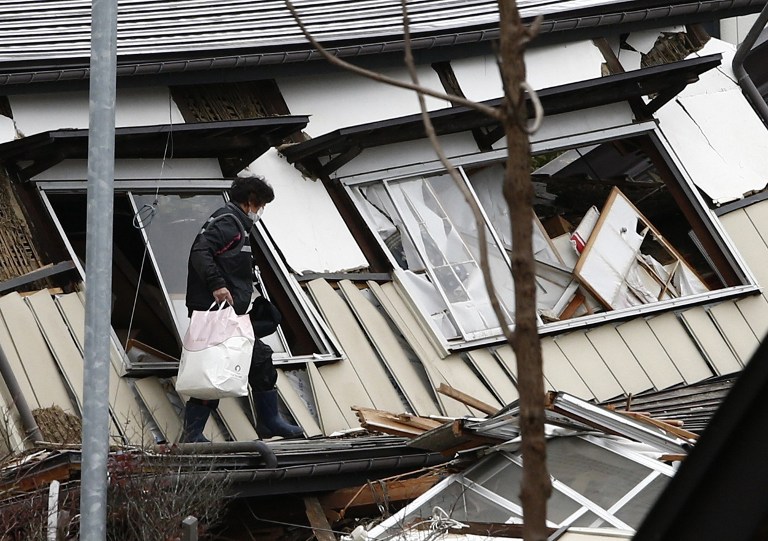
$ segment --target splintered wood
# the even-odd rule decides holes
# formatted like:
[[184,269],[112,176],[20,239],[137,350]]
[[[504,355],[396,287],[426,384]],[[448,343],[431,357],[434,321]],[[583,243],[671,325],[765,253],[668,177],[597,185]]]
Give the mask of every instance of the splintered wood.
[[399,436],[413,437],[442,425],[443,422],[431,419],[404,413],[397,414],[369,408],[357,407],[351,408],[355,411],[362,427],[373,432],[379,432]]

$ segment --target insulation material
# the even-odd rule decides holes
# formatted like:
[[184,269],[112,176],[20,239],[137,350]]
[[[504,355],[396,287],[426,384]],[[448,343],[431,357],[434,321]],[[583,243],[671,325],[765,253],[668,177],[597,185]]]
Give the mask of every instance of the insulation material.
[[[685,287],[686,291],[697,293],[707,291],[706,287],[677,252],[665,242],[661,235],[618,189],[614,187],[574,272],[587,289],[607,308],[616,309],[650,303],[680,296],[681,292],[675,288],[675,282]],[[656,253],[665,255],[670,261],[663,265],[643,250],[652,250]]]
[[[274,150],[270,150],[249,166],[250,170],[267,178],[275,192],[275,200],[265,208],[262,220],[290,267],[297,273],[310,272],[328,273],[356,270],[368,267],[368,263],[321,182],[305,179]],[[297,212],[298,204],[302,212]]]
[[703,74],[698,82],[688,86],[677,98],[661,108],[656,115],[660,121],[660,128],[693,182],[717,204],[739,199],[752,192],[762,190],[768,182],[768,132],[749,104],[736,83],[730,66],[736,48],[713,38],[695,56],[723,53],[723,61],[720,67]]

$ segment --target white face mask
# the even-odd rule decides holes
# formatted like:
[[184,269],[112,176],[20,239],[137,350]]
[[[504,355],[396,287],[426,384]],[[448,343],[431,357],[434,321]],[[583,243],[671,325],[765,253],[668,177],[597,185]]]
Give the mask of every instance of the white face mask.
[[255,223],[259,221],[261,216],[262,215],[264,210],[264,206],[262,206],[255,212],[248,212],[248,217]]

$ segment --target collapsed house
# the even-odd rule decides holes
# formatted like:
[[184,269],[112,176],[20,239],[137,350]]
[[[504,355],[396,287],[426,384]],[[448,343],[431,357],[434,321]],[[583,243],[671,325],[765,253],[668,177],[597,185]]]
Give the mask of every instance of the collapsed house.
[[[229,3],[194,7],[136,2],[119,5],[110,413],[114,444],[148,446],[178,439],[183,400],[172,387],[187,316],[184,301],[186,256],[201,222],[221,204],[232,177],[245,169],[267,176],[277,196],[253,231],[263,291],[285,314],[280,330],[267,340],[275,352],[282,404],[312,439],[360,427],[354,407],[453,418],[480,416],[478,409],[435,392],[444,383],[498,409],[517,400],[515,356],[491,310],[481,274],[479,240],[469,203],[446,173],[425,136],[417,102],[412,94],[332,68],[317,58],[282,5]],[[594,403],[615,402],[728,378],[742,370],[768,329],[768,306],[760,288],[768,281],[764,191],[768,180],[765,123],[745,98],[731,67],[736,47],[709,35],[744,29],[716,21],[759,11],[765,2],[609,2],[586,0],[579,2],[518,2],[525,22],[542,15],[541,31],[526,55],[527,79],[545,110],[542,126],[531,138],[538,313],[547,387]],[[73,443],[56,428],[81,416],[84,324],[89,8],[88,2],[11,2],[0,35],[0,157],[4,168],[0,238],[0,347],[4,355],[0,404],[6,420],[2,445],[9,452],[35,447],[28,435],[38,428],[46,440]],[[498,107],[502,90],[492,46],[498,32],[494,1],[413,5],[413,41],[421,84]],[[500,192],[506,152],[501,127],[472,109],[427,97],[429,113],[443,147],[483,214],[489,263],[506,315],[515,322],[508,211]],[[362,10],[348,2],[299,4],[309,28],[336,55],[406,80],[399,3]],[[205,431],[214,442],[245,442],[259,437],[247,399],[226,399]],[[756,85],[766,94],[765,45],[761,41],[744,62]],[[60,408],[51,422],[41,413]]]

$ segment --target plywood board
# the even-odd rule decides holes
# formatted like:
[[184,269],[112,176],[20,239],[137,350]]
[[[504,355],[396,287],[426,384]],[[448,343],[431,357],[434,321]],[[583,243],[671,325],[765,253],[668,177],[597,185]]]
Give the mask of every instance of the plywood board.
[[[371,290],[423,365],[433,389],[437,389],[441,383],[453,386],[441,372],[436,365],[442,358],[432,345],[429,337],[425,336],[416,318],[410,311],[392,283],[381,284],[369,283]],[[444,414],[453,417],[461,417],[471,413],[466,406],[439,394],[436,397]]]
[[28,296],[24,299],[31,310],[41,332],[71,392],[75,396],[78,412],[82,412],[83,396],[83,359],[81,353],[59,311],[53,299],[46,289]]
[[[123,381],[118,372],[113,360],[110,364],[109,399],[112,416],[129,443],[140,445],[153,441],[153,436],[144,421],[142,413],[133,391],[127,382]],[[81,348],[84,343],[85,324],[84,307],[80,298],[75,292],[63,295],[56,296],[55,301],[70,331]],[[117,353],[111,352],[111,358]]]
[[637,359],[612,324],[608,324],[593,329],[587,332],[586,336],[621,386],[626,394],[636,394],[653,388],[653,384],[639,363]]
[[640,364],[658,391],[684,382],[683,378],[655,336],[645,319],[640,318],[617,326],[617,330]]
[[647,322],[652,331],[680,373],[688,384],[702,381],[715,375],[708,365],[705,359],[684,326],[673,311],[650,318]]
[[276,386],[279,394],[288,409],[295,420],[304,430],[306,437],[312,437],[321,435],[322,431],[315,418],[309,410],[306,404],[282,370],[277,369],[278,377]]
[[488,349],[479,349],[467,352],[467,357],[478,372],[483,378],[486,385],[492,390],[494,394],[503,405],[509,404],[519,398],[519,394],[516,386],[510,374],[501,366],[499,362]]
[[687,327],[692,337],[704,354],[709,363],[718,375],[732,374],[740,371],[742,366],[728,343],[722,335],[704,307],[695,307],[686,310],[680,314],[682,323]]
[[554,341],[583,380],[598,401],[604,401],[624,394],[623,389],[596,350],[587,338],[583,331],[576,331],[565,335],[556,337]]
[[[719,217],[739,253],[743,258],[759,283],[764,286],[768,284],[768,238],[768,229],[765,234],[760,232],[752,219],[745,209],[740,209]],[[767,202],[758,203],[748,208],[767,206]],[[757,215],[756,211],[751,213]]]
[[[341,296],[323,279],[310,281],[308,287],[325,320],[337,338],[348,359],[341,363],[349,363],[363,385],[371,403],[375,409],[398,412],[403,410],[404,406],[388,372],[364,333],[353,312]],[[356,287],[347,281],[347,294],[351,295]],[[352,405],[364,406],[361,402]],[[321,373],[326,371],[322,368]]]
[[0,310],[24,370],[33,390],[37,404],[41,407],[58,406],[67,413],[78,414],[77,410],[73,404],[65,383],[31,312],[19,294],[14,292],[0,298]]
[[324,434],[328,435],[334,432],[345,430],[358,425],[356,415],[353,423],[341,408],[352,410],[347,406],[338,403],[335,398],[318,369],[314,363],[307,363],[307,369],[320,422],[321,429]]
[[759,345],[758,337],[754,333],[734,302],[729,300],[720,303],[707,309],[715,324],[731,347],[742,365],[746,365]]
[[390,375],[397,381],[398,386],[408,402],[411,412],[421,416],[439,414],[439,410],[433,397],[435,393],[424,384],[425,374],[420,374],[417,368],[404,351],[395,334],[382,314],[365,297],[360,290],[349,281],[341,281],[340,285],[342,293],[362,326],[368,338],[377,352],[379,357],[386,366]]
[[545,337],[541,342],[543,365],[543,369],[547,379],[555,388],[550,390],[564,391],[584,400],[592,400],[594,395],[570,363],[567,358],[554,342],[553,337]]

